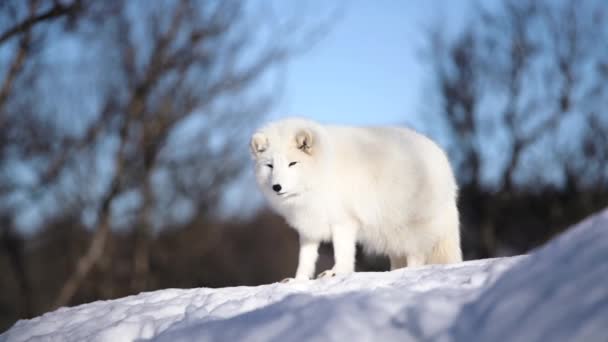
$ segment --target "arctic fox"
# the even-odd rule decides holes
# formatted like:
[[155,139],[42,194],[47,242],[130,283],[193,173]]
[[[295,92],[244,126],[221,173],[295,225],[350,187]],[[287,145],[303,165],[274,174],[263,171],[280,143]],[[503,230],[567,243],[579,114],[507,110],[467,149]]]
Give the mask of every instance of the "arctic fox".
[[459,228],[459,215],[457,207],[457,185],[447,157],[440,147],[428,138],[410,129],[393,127],[357,127],[325,125],[304,118],[288,118],[267,124],[251,136],[250,146],[254,161],[257,184],[273,209],[286,219],[287,223],[299,233],[300,249],[295,279],[309,279],[314,276],[319,244],[323,241],[332,241],[334,248],[335,266],[319,275],[323,277],[354,272],[356,243],[360,243],[367,252],[389,255],[391,269],[428,264],[462,262]]

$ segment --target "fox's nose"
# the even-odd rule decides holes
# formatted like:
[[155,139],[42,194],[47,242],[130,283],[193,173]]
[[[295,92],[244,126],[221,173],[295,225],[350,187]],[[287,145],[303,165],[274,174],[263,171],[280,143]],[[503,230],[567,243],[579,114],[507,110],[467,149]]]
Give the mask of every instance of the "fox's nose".
[[272,189],[276,192],[280,192],[282,188],[280,184],[274,184],[272,187]]

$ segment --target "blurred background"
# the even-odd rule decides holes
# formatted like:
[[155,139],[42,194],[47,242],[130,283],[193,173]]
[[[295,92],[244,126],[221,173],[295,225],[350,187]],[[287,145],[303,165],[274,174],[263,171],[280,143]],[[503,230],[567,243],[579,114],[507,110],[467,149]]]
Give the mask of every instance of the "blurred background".
[[[563,1],[538,0],[440,1],[322,1],[104,0],[1,0],[0,5],[0,332],[20,318],[32,317],[56,308],[165,288],[215,287],[271,283],[293,274],[297,260],[297,237],[278,216],[268,211],[254,185],[247,143],[254,128],[265,121],[289,115],[303,115],[326,123],[407,125],[430,135],[448,151],[459,181],[463,252],[467,260],[525,253],[584,217],[608,205],[608,3],[603,0]],[[358,254],[358,271],[388,269],[385,257]],[[331,245],[322,246],[321,268],[331,266]]]

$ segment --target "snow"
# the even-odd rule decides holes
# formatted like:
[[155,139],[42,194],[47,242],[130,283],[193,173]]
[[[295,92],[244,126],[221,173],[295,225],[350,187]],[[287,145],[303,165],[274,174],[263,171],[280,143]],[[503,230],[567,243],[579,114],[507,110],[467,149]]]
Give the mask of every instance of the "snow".
[[438,265],[376,273],[361,273],[329,279],[270,284],[256,287],[237,287],[217,289],[168,289],[107,301],[101,301],[70,308],[63,308],[30,320],[21,320],[0,337],[0,341],[148,341],[364,341],[375,340],[398,341],[499,341],[558,341],[562,340],[591,341],[607,338],[608,332],[608,209],[576,226],[528,256],[479,260],[453,265]]
[[517,341],[608,341],[608,209],[572,228],[505,273],[475,301],[463,307],[452,327],[446,334],[452,336],[454,341],[494,341],[498,340]]

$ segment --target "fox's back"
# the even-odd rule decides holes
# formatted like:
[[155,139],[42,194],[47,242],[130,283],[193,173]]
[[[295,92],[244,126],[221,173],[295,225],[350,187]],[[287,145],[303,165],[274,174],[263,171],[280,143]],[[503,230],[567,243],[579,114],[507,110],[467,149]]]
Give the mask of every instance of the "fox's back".
[[[332,157],[329,161],[333,166],[327,170],[329,182],[337,185],[335,191],[341,195],[343,201],[351,202],[357,211],[368,212],[370,216],[376,217],[386,211],[400,210],[411,211],[409,217],[415,217],[413,211],[423,215],[424,209],[412,204],[423,203],[427,206],[441,205],[445,202],[453,201],[456,195],[456,183],[447,158],[439,146],[425,136],[407,128],[393,127],[366,127],[326,126],[325,134],[329,136],[328,142],[332,144]],[[436,208],[427,208],[433,212]]]

